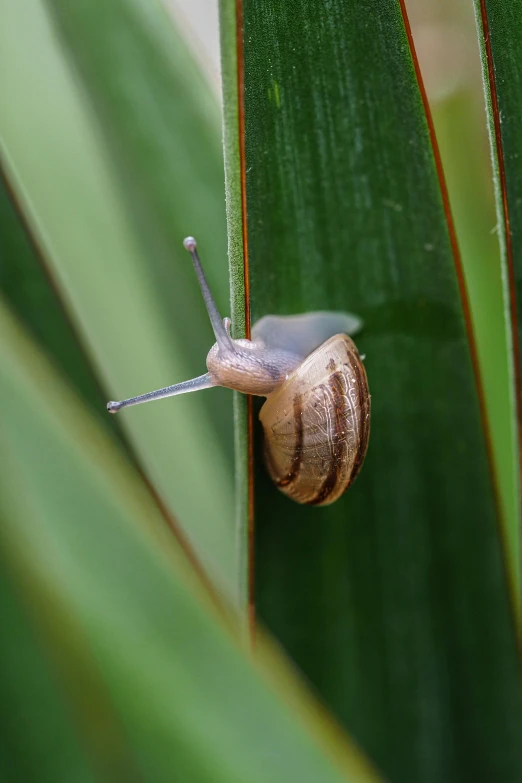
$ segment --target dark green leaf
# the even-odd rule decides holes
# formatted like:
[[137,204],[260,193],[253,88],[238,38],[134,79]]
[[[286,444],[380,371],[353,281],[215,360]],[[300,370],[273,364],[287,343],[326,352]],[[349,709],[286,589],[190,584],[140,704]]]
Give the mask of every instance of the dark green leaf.
[[298,507],[272,487],[262,466],[261,433],[256,428],[256,601],[261,615],[330,706],[391,779],[404,781],[477,780],[516,780],[522,773],[519,735],[522,719],[516,644],[486,445],[456,265],[427,124],[399,4],[390,0],[327,4],[244,0],[244,97],[248,247],[252,319],[271,313],[294,313],[317,309],[348,310],[362,316],[366,327],[356,341],[366,363],[372,398],[372,431],[367,459],[359,478],[343,499],[324,509]]

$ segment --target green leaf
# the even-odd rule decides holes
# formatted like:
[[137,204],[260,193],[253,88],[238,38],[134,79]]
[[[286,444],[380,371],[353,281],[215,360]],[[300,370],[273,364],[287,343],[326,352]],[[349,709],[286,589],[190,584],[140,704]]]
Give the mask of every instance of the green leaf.
[[[261,641],[256,665],[243,653],[189,565],[140,480],[88,414],[69,393],[2,307],[0,311],[0,396],[3,412],[0,488],[3,500],[2,559],[13,587],[0,595],[4,611],[15,589],[34,625],[37,642],[24,642],[33,657],[40,647],[55,664],[56,694],[50,705],[65,695],[78,741],[103,780],[134,780],[257,783],[261,781],[374,781],[379,780],[356,749],[343,742],[275,654]],[[15,732],[30,754],[43,743],[49,730],[34,715],[34,691],[30,681],[19,683],[16,706],[31,718]],[[76,748],[46,743],[38,779],[47,779],[77,753]],[[10,669],[2,669],[1,679],[19,676],[20,661],[3,656]],[[80,763],[74,762],[67,780],[89,780]],[[2,761],[15,771],[13,747]]]
[[433,117],[447,181],[452,211],[454,216],[468,292],[490,430],[492,454],[494,458],[495,480],[498,487],[503,533],[505,537],[506,561],[517,620],[522,620],[519,563],[519,533],[522,509],[520,503],[516,409],[513,379],[513,355],[508,301],[504,283],[503,264],[500,257],[498,238],[495,231],[495,206],[484,147],[484,139],[477,126],[478,105],[475,90],[461,90],[433,107]]
[[[232,332],[235,338],[247,337],[250,326],[246,309],[249,305],[245,287],[247,275],[245,271],[243,221],[243,190],[241,170],[240,103],[238,88],[238,67],[236,5],[226,0],[219,0],[222,89],[223,93],[223,131],[230,282]],[[251,401],[239,392],[234,392],[234,417],[236,489],[236,543],[240,613],[247,635],[252,631],[251,625],[254,619],[250,597],[251,571],[252,524],[250,509],[250,484],[249,475],[251,471],[248,420],[251,410]]]
[[7,189],[5,181],[0,180],[0,257],[2,261],[0,268],[0,290],[35,338],[53,357],[54,361],[89,406],[91,411],[105,428],[110,429],[121,439],[121,431],[118,420],[114,417],[107,417],[105,410],[106,395],[97,382],[78,336],[75,332],[47,275],[36,247],[32,245]]
[[[219,145],[219,112],[162,10],[153,4],[103,2],[67,5],[79,54],[87,50],[102,68],[87,77],[96,115],[63,53],[40,0],[8,3],[0,30],[0,99],[3,109],[0,121],[6,171],[71,319],[87,347],[89,359],[102,384],[115,400],[181,381],[204,371],[206,352],[212,343],[211,331],[190,262],[180,243],[184,235],[203,227],[201,250],[211,282],[223,302],[226,278],[222,167]],[[234,601],[237,593],[232,513],[231,416],[230,394],[220,389],[125,411],[119,415],[135,454],[168,509],[175,514],[189,542],[221,592]],[[104,130],[108,145],[101,144],[97,116]],[[149,67],[138,76],[145,58]]]
[[[522,160],[520,153],[522,95],[522,9],[521,4],[494,0],[474,0],[483,69],[483,76],[491,147],[497,211],[497,228],[504,268],[504,288],[508,341],[514,353],[511,371],[510,392],[514,400],[512,407],[516,408],[518,437],[516,457],[518,462],[517,498],[520,512],[520,445],[522,434],[522,400],[521,396],[522,332],[522,241],[520,237],[522,226],[522,201],[520,197],[522,178]],[[520,522],[519,518],[508,529],[509,543],[516,569],[517,599],[521,601]]]
[[519,733],[522,727],[522,709],[516,644],[486,443],[463,304],[462,274],[454,254],[427,123],[399,4],[390,0],[327,4],[244,0],[243,9],[245,160],[248,254],[252,320],[269,313],[296,313],[317,309],[348,310],[362,316],[365,326],[356,343],[365,359],[372,398],[372,429],[367,460],[353,488],[331,508],[301,508],[276,492],[262,466],[261,433],[256,425],[255,522],[255,597],[259,613],[334,712],[392,780],[516,780],[522,772]]
[[[56,687],[56,670],[41,652],[40,639],[28,620],[25,608],[11,582],[12,576],[6,569],[4,548],[2,545],[0,584],[2,619],[5,629],[0,647],[0,696],[4,715],[10,718],[5,720],[0,737],[0,774],[3,781],[37,780],[41,783],[53,783],[64,780],[74,780],[80,783],[92,783],[96,778],[75,732],[75,727],[63,696]],[[2,517],[2,530],[6,520]]]

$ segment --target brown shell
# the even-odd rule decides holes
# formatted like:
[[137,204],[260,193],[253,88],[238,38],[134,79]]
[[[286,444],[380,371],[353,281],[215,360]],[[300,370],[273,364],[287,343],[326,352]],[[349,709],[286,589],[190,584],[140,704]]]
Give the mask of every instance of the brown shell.
[[365,369],[353,340],[343,334],[338,334],[328,340],[305,359],[299,367],[278,390],[270,395],[260,411],[260,417],[265,433],[265,457],[268,470],[274,482],[286,494],[298,502],[316,505],[327,505],[339,498],[355,479],[361,467],[367,450],[370,428],[370,397]]

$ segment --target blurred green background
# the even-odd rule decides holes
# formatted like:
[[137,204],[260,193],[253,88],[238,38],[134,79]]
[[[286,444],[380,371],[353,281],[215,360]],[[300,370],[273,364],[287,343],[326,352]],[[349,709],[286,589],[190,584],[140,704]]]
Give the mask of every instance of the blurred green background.
[[[380,0],[286,3],[269,0],[5,0],[0,28],[0,319],[2,640],[0,778],[6,781],[371,781],[515,781],[522,775],[522,708],[516,635],[520,612],[520,496],[513,353],[501,206],[496,205],[477,31],[472,0],[406,0],[408,15],[441,155],[469,299],[486,419],[482,422],[456,271],[425,117],[398,1]],[[231,314],[236,337],[245,331],[244,242],[246,247],[253,319],[269,312],[345,307],[362,315],[366,323],[358,345],[366,359],[375,414],[368,462],[354,488],[334,508],[318,511],[292,505],[267,482],[257,426],[249,421],[246,400],[215,388],[107,416],[105,403],[199,376],[214,337],[182,238],[196,235],[203,264],[222,316]],[[381,176],[389,176],[412,209],[405,215],[399,202],[380,203]],[[404,435],[391,453],[400,399],[406,400]],[[410,304],[394,300],[393,285],[402,279],[412,284]],[[387,79],[411,113],[398,123]],[[373,309],[372,298],[389,272],[391,283]],[[414,244],[427,225],[437,244]],[[423,420],[432,424],[433,442],[423,442]],[[314,77],[294,80],[295,61]],[[513,23],[512,52],[522,33]],[[423,260],[434,248],[437,267]],[[235,27],[241,10],[245,36]],[[410,148],[411,169],[401,165]]]

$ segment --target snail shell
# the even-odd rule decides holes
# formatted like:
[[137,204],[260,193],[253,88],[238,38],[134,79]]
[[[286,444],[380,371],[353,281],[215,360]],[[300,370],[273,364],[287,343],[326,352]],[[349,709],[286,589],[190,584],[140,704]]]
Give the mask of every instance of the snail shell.
[[339,334],[330,338],[308,356],[280,387],[269,396],[262,408],[259,416],[265,432],[265,460],[270,476],[281,491],[298,502],[316,505],[327,505],[339,498],[355,479],[361,467],[367,450],[370,428],[370,397],[365,369],[354,343],[347,335]]

